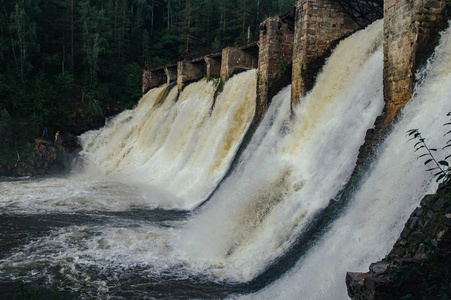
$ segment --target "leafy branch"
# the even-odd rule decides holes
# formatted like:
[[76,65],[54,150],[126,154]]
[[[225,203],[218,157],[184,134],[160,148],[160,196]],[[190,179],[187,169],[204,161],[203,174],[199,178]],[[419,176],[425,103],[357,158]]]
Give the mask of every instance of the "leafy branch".
[[[435,152],[438,150],[435,148],[431,148],[427,145],[425,140],[422,136],[418,129],[412,129],[407,131],[408,136],[412,136],[409,140],[417,140],[414,146],[415,152],[420,151],[424,152],[418,156],[418,160],[419,159],[425,156],[426,160],[423,165],[433,166],[426,170],[429,171],[437,171],[433,176],[437,177],[436,181],[448,182],[451,178],[451,169],[447,160],[451,157],[451,155],[446,156],[443,160],[437,160],[433,154]],[[451,140],[450,138],[442,149],[447,149],[445,148],[451,147]],[[443,126],[447,126],[451,125],[451,119],[450,122],[445,123]],[[451,130],[444,134],[444,136],[451,134]],[[451,111],[446,115],[451,117]]]

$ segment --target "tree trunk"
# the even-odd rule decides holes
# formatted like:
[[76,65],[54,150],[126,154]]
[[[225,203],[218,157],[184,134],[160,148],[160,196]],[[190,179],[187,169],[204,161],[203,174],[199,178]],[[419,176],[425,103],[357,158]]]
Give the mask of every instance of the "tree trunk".
[[185,54],[188,54],[189,52],[190,35],[191,17],[191,1],[189,0],[186,3],[187,24],[187,32],[186,43]]
[[154,23],[154,12],[155,0],[153,0],[152,3],[151,21],[151,30],[150,34],[151,36],[153,35]]
[[71,59],[72,75],[74,72],[75,67],[74,64],[74,0],[71,0]]
[[247,39],[246,38],[246,31],[245,33],[246,29],[246,0],[244,0],[243,3],[243,17],[242,28],[242,32],[243,40]]

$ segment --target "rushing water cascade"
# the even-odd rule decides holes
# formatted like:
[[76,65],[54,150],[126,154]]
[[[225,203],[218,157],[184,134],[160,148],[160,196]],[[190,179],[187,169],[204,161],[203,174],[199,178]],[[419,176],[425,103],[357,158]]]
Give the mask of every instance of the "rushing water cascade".
[[370,170],[353,196],[351,204],[342,217],[337,220],[329,231],[295,267],[278,281],[250,298],[257,299],[295,299],[302,295],[302,299],[348,299],[344,282],[346,271],[359,271],[366,272],[370,263],[380,260],[388,253],[398,237],[407,218],[425,195],[436,191],[437,185],[431,172],[425,172],[424,160],[418,159],[419,154],[414,152],[413,143],[408,141],[407,130],[418,128],[429,145],[439,149],[435,156],[440,159],[446,156],[441,149],[445,142],[444,135],[447,130],[443,125],[447,120],[446,113],[451,110],[451,30],[449,29],[442,33],[440,44],[436,48],[434,55],[417,75],[417,83],[412,99],[403,110],[401,118],[395,125],[393,130],[381,146]]
[[112,174],[119,180],[147,183],[174,194],[172,201],[166,197],[153,205],[157,207],[173,209],[191,209],[204,200],[213,190],[226,171],[252,119],[255,109],[256,71],[252,70],[233,77],[227,82],[212,107],[216,88],[213,82],[202,81],[188,85],[176,100],[177,93],[175,87],[161,104],[167,87],[151,90],[140,102],[136,110],[124,112],[112,120],[102,129],[85,133],[80,137],[86,157],[104,173]]
[[[192,252],[206,260],[214,261],[219,258],[231,264],[230,274],[235,280],[244,281],[252,279],[277,257],[281,256],[318,210],[326,206],[343,187],[349,178],[356,160],[359,147],[363,142],[366,129],[371,127],[377,115],[381,112],[383,104],[382,87],[382,23],[378,22],[369,28],[356,34],[339,45],[326,64],[313,91],[304,98],[296,111],[296,121],[289,123],[289,88],[282,91],[273,101],[277,109],[271,108],[245,153],[238,169],[221,187],[199,215],[193,217],[182,240],[185,244],[179,248],[192,247]],[[207,246],[202,240],[212,241]]]
[[[282,90],[273,100],[265,116],[230,175],[217,187],[229,167],[255,112],[256,71],[252,70],[233,77],[225,84],[223,92],[214,100],[216,87],[210,82],[202,81],[188,85],[180,95],[168,85],[153,89],[143,97],[136,108],[122,113],[110,120],[105,127],[82,135],[84,168],[69,176],[13,179],[0,179],[0,290],[20,277],[38,286],[67,287],[74,295],[105,298],[180,298],[211,299],[246,293],[245,283],[257,279],[286,253],[316,216],[343,188],[351,176],[366,131],[383,109],[382,80],[382,21],[378,22],[340,42],[326,63],[313,90],[301,100],[293,119],[290,115],[290,85]],[[417,159],[404,133],[409,129],[418,127],[431,144],[441,145],[442,126],[450,102],[451,32],[447,30],[434,57],[420,74],[414,97],[403,112],[403,117],[385,141],[372,165],[344,212],[306,254],[276,282],[278,275],[269,274],[273,283],[256,293],[244,297],[259,299],[335,299],[346,298],[344,279],[346,271],[365,270],[369,264],[385,255],[399,234],[402,224],[424,194],[433,191],[436,185]],[[186,212],[197,206],[207,198],[208,202],[197,210]]]

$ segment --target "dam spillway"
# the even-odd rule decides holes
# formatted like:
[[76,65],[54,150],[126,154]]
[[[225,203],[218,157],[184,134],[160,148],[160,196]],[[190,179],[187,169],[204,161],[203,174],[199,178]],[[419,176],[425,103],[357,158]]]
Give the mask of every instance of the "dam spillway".
[[[432,175],[425,172],[405,136],[405,130],[417,127],[435,143],[440,145],[450,99],[450,32],[446,30],[434,55],[417,74],[415,93],[375,155],[370,157],[369,171],[357,179],[351,178],[366,132],[386,107],[384,54],[387,44],[381,20],[339,42],[316,77],[312,89],[300,97],[298,105],[292,105],[292,85],[288,85],[265,102],[266,108],[256,129],[251,127],[257,106],[258,67],[231,75],[220,91],[213,81],[189,79],[182,89],[174,87],[173,81],[149,90],[134,109],[125,111],[109,121],[105,127],[82,135],[84,164],[70,175],[35,178],[1,178],[0,183],[1,226],[0,289],[22,277],[31,288],[40,287],[50,295],[53,291],[47,288],[65,288],[69,295],[94,298],[191,298],[298,299],[300,294],[307,299],[346,299],[345,271],[365,271],[370,263],[384,256],[398,236],[404,221],[423,196],[434,191],[437,185]],[[291,256],[290,249],[323,209],[334,204],[344,187],[354,180],[353,192],[342,212],[329,215],[331,222],[315,235],[302,255]],[[282,258],[288,262],[281,271],[276,271]],[[162,72],[174,79],[174,68]],[[239,146],[245,149],[234,162]],[[255,133],[246,141],[246,135],[252,128]],[[274,29],[278,30],[278,20],[271,20]]]

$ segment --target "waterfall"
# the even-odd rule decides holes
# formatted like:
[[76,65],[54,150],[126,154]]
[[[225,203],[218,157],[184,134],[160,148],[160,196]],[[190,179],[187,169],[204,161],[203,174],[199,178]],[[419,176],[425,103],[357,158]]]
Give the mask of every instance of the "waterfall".
[[448,121],[446,115],[451,109],[451,32],[449,28],[442,36],[433,56],[424,68],[417,73],[417,82],[412,99],[403,110],[400,118],[389,135],[385,139],[372,163],[371,167],[352,198],[350,205],[342,217],[338,219],[327,233],[294,268],[275,283],[249,298],[256,299],[338,299],[347,299],[345,280],[345,274],[349,271],[367,272],[370,264],[383,258],[391,249],[409,216],[425,195],[433,192],[438,188],[432,173],[425,171],[424,160],[418,158],[419,154],[414,151],[414,142],[408,142],[407,131],[417,127],[430,146],[439,149],[435,155],[442,160],[446,155],[441,149],[446,143],[444,136],[448,129],[442,125]]
[[227,81],[222,92],[218,96],[213,107],[213,99],[217,86],[212,82],[202,81],[190,84],[179,95],[174,87],[166,96],[168,87],[164,86],[150,91],[142,98],[136,109],[123,112],[108,122],[106,126],[100,130],[87,132],[80,137],[83,148],[83,153],[87,160],[102,172],[111,176],[122,182],[142,183],[141,187],[149,184],[157,188],[161,188],[173,194],[170,201],[166,196],[161,202],[153,203],[155,207],[170,209],[191,209],[206,199],[226,172],[240,143],[250,124],[255,110],[256,70],[251,70],[233,77]]
[[[0,239],[5,243],[0,243],[0,289],[22,277],[39,286],[57,286],[60,281],[75,295],[80,291],[93,298],[170,298],[215,299],[228,297],[254,299],[346,299],[345,273],[349,271],[366,271],[369,265],[385,256],[399,235],[405,221],[424,195],[435,191],[437,184],[408,140],[406,131],[417,127],[431,147],[439,148],[444,145],[446,115],[451,109],[451,29],[445,31],[433,56],[418,73],[414,95],[373,157],[368,171],[360,178],[343,211],[331,218],[330,226],[313,238],[303,255],[288,257],[296,243],[349,182],[366,132],[383,111],[383,21],[378,21],[339,43],[316,78],[316,85],[300,102],[292,115],[290,109],[291,86],[286,87],[274,97],[263,119],[246,145],[243,140],[255,114],[257,71],[252,70],[236,75],[227,81],[220,93],[212,80],[190,83],[181,93],[169,84],[150,90],[134,109],[125,111],[110,119],[102,129],[87,132],[80,136],[85,169],[68,176],[10,179],[0,178]],[[269,273],[282,257],[293,262],[278,273]],[[240,145],[243,150],[226,177]],[[439,150],[436,155],[441,159],[445,154]]]
[[368,28],[355,34],[338,45],[318,77],[316,86],[301,102],[295,113],[295,120],[290,122],[290,86],[274,97],[271,107],[244,153],[236,170],[226,181],[197,215],[193,217],[182,236],[180,249],[188,248],[196,257],[189,260],[200,259],[203,264],[220,260],[230,265],[229,276],[238,281],[248,281],[255,277],[275,259],[284,253],[320,209],[325,207],[345,185],[349,178],[356,162],[359,147],[363,143],[366,130],[372,126],[376,117],[381,113],[383,105],[382,84],[382,22],[378,21]]

